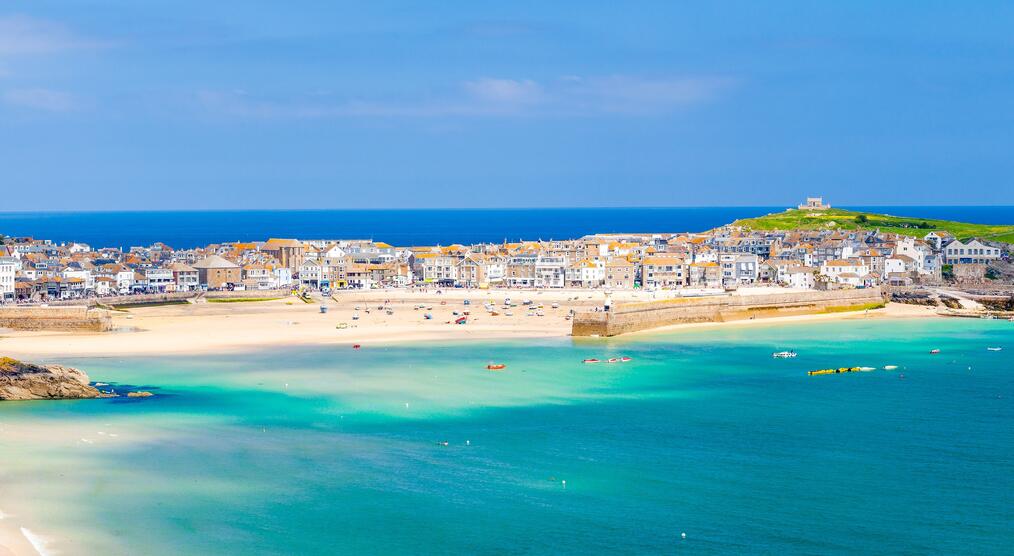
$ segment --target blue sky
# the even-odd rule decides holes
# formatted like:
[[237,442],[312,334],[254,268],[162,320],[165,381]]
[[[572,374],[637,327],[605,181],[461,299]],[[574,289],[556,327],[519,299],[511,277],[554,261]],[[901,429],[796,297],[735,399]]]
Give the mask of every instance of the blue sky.
[[412,207],[783,205],[819,193],[838,205],[1014,204],[1014,3],[940,2],[416,2],[98,1],[0,1],[0,210]]

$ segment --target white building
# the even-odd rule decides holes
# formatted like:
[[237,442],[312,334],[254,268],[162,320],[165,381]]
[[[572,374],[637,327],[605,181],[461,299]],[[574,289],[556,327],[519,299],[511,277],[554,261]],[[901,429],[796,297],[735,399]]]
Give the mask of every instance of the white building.
[[863,280],[869,273],[869,269],[866,263],[860,258],[852,258],[848,259],[840,259],[827,261],[822,264],[820,268],[820,273],[828,278],[833,282],[847,284],[856,287],[864,284]]
[[567,263],[566,257],[558,256],[541,256],[536,260],[535,267],[535,287],[540,288],[562,288],[565,286]]
[[944,264],[988,264],[998,260],[1001,256],[1000,249],[984,245],[977,240],[973,240],[966,244],[959,240],[955,240],[948,244],[944,249]]
[[14,257],[0,257],[0,302],[13,301],[15,294],[15,275],[18,262]]

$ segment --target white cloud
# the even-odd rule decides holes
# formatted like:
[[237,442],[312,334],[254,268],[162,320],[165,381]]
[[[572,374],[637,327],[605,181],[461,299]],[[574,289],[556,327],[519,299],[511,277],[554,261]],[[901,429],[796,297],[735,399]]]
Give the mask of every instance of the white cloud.
[[197,94],[198,101],[206,109],[218,114],[248,117],[279,118],[370,117],[456,117],[641,115],[669,113],[716,99],[737,83],[733,79],[705,76],[650,78],[627,76],[588,77],[566,76],[542,83],[529,79],[484,78],[463,82],[458,90],[435,100],[345,100],[326,95],[316,94],[279,99],[257,98],[243,91],[202,91]]
[[543,91],[541,86],[533,80],[523,80],[488,78],[483,78],[473,81],[469,81],[464,84],[465,89],[479,100],[497,103],[508,103],[529,104],[543,100]]
[[0,56],[9,55],[34,54],[47,53],[84,48],[102,47],[102,43],[82,37],[74,33],[64,26],[54,22],[23,16],[5,16],[0,18]]
[[613,76],[585,78],[570,76],[561,80],[563,90],[560,96],[569,99],[569,104],[577,110],[605,113],[651,113],[666,112],[709,101],[723,93],[735,84],[735,80],[723,77],[696,76],[687,77],[646,78],[618,75]]
[[19,107],[56,112],[65,112],[75,109],[78,105],[74,96],[65,92],[41,88],[19,89],[9,90],[3,93],[2,100],[7,104]]

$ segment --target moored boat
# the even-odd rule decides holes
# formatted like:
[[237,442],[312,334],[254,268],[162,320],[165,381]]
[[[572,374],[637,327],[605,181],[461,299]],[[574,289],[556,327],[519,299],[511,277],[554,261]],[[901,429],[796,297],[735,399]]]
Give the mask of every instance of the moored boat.
[[620,360],[622,362],[628,362],[632,360],[632,358],[627,356],[623,356],[625,357],[621,357]]
[[598,363],[600,362],[600,360],[596,358],[588,358],[590,359],[585,359],[584,358],[583,363],[587,364]]
[[987,347],[987,350],[990,351],[1001,351],[1002,349],[1002,347]]
[[506,368],[506,364],[493,364],[491,363],[486,366],[487,371],[488,370],[495,371],[502,370]]
[[938,354],[942,351],[939,349],[933,349],[928,353],[933,354]]
[[831,369],[820,369],[812,371],[808,371],[808,375],[812,376],[819,375],[835,374],[846,373],[858,372],[863,369],[859,367],[841,367],[843,368]]
[[896,365],[888,365],[884,366],[885,371],[886,370],[894,370],[898,368],[898,366]]
[[774,352],[772,355],[773,358],[793,358],[797,356],[797,353],[793,351],[782,351],[778,352]]

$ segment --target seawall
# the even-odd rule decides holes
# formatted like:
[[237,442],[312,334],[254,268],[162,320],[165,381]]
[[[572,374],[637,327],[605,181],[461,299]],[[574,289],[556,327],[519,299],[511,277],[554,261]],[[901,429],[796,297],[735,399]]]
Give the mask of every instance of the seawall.
[[649,302],[618,304],[609,312],[579,312],[573,317],[572,336],[611,336],[683,323],[720,322],[860,309],[871,304],[884,303],[883,294],[879,288],[750,295],[733,294],[703,297],[676,298]]
[[111,317],[108,311],[80,306],[66,306],[62,307],[0,307],[0,328],[8,328],[18,330],[67,330],[90,331],[108,331],[112,329]]
[[268,290],[211,291],[205,292],[177,292],[110,296],[56,301],[50,302],[49,305],[66,307],[75,306],[94,306],[100,304],[105,306],[159,304],[194,300],[202,298],[213,299],[263,298],[284,297],[290,295],[291,289],[270,289]]

